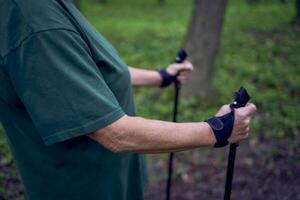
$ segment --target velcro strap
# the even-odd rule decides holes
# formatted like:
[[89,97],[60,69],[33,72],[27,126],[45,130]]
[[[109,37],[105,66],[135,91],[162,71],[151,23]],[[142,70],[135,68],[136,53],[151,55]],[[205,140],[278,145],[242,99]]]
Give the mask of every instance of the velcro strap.
[[162,70],[158,70],[159,73],[162,78],[162,81],[160,87],[164,87],[168,86],[172,83],[175,82],[176,78],[176,76],[174,76],[168,73],[165,69],[160,69]]
[[216,138],[216,145],[215,143],[214,147],[223,147],[227,145],[228,143],[228,139],[231,135],[233,129],[234,119],[234,110],[232,109],[233,110],[229,113],[225,115],[218,117],[214,116],[204,121],[206,122],[210,125],[213,131]]

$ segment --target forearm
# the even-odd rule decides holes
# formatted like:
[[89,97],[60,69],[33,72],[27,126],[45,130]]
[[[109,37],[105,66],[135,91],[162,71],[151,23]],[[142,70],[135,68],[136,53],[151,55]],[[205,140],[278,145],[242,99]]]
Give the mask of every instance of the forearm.
[[131,117],[125,116],[112,124],[89,135],[92,138],[109,149],[115,152],[127,152],[150,153],[158,153],[178,151],[191,149],[203,146],[211,146],[215,144],[215,138],[211,129],[207,123],[175,123],[156,120],[150,120],[138,117]]
[[135,86],[159,86],[161,83],[162,79],[158,72],[154,70],[150,70],[140,69],[132,67],[129,67],[129,69],[131,77],[132,84]]

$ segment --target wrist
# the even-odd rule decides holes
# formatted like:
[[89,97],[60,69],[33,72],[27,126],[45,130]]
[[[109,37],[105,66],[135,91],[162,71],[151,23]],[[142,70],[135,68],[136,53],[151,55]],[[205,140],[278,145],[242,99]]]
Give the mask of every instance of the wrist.
[[212,117],[205,120],[211,128],[215,137],[216,141],[216,142],[214,145],[214,147],[222,147],[226,146],[229,142],[228,143],[228,139],[231,135],[233,129],[234,117],[234,111],[231,111],[231,112],[219,117],[215,116]]
[[175,68],[171,68],[170,65],[166,68],[167,73],[168,73],[172,76],[176,76],[176,72],[177,73],[174,69]]
[[172,75],[165,69],[159,69],[161,70],[157,70],[161,78],[161,79],[160,87],[166,87],[170,85],[171,84],[176,81],[176,76]]
[[210,125],[206,122],[202,122],[204,126],[205,126],[207,131],[206,131],[208,134],[208,144],[209,146],[213,146],[215,145],[217,141],[214,133]]
[[210,146],[214,146],[217,142],[217,140],[213,130],[207,122],[204,122],[205,126],[207,127],[208,131],[207,131],[209,135],[209,144]]

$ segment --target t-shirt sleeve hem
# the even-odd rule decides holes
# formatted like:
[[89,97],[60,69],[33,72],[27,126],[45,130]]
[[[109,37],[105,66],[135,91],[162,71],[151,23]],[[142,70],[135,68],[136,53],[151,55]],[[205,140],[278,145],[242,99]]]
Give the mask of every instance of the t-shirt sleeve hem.
[[120,118],[125,115],[125,114],[121,108],[119,109],[114,111],[104,116],[88,122],[83,125],[73,128],[58,132],[44,138],[43,139],[43,140],[46,145],[50,145],[64,141],[73,138],[80,136],[85,135],[92,132],[104,127],[112,123]]

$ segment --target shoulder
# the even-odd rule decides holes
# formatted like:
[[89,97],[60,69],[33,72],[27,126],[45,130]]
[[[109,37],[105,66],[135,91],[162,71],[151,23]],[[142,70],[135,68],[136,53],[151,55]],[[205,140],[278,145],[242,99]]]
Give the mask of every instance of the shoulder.
[[67,0],[37,0],[39,1],[33,0],[14,0],[17,7],[19,11],[23,18],[33,31],[41,31],[46,29],[61,28],[65,28],[74,29],[71,18],[70,13],[70,9],[71,3]]
[[76,27],[73,22],[67,7],[71,5],[67,0],[5,0],[1,0],[0,13],[0,18],[6,20],[0,20],[0,32],[3,33],[3,37],[0,38],[0,52],[2,56],[3,56],[20,44],[20,43],[30,35],[37,32],[56,29],[64,29],[72,31],[77,32]]

